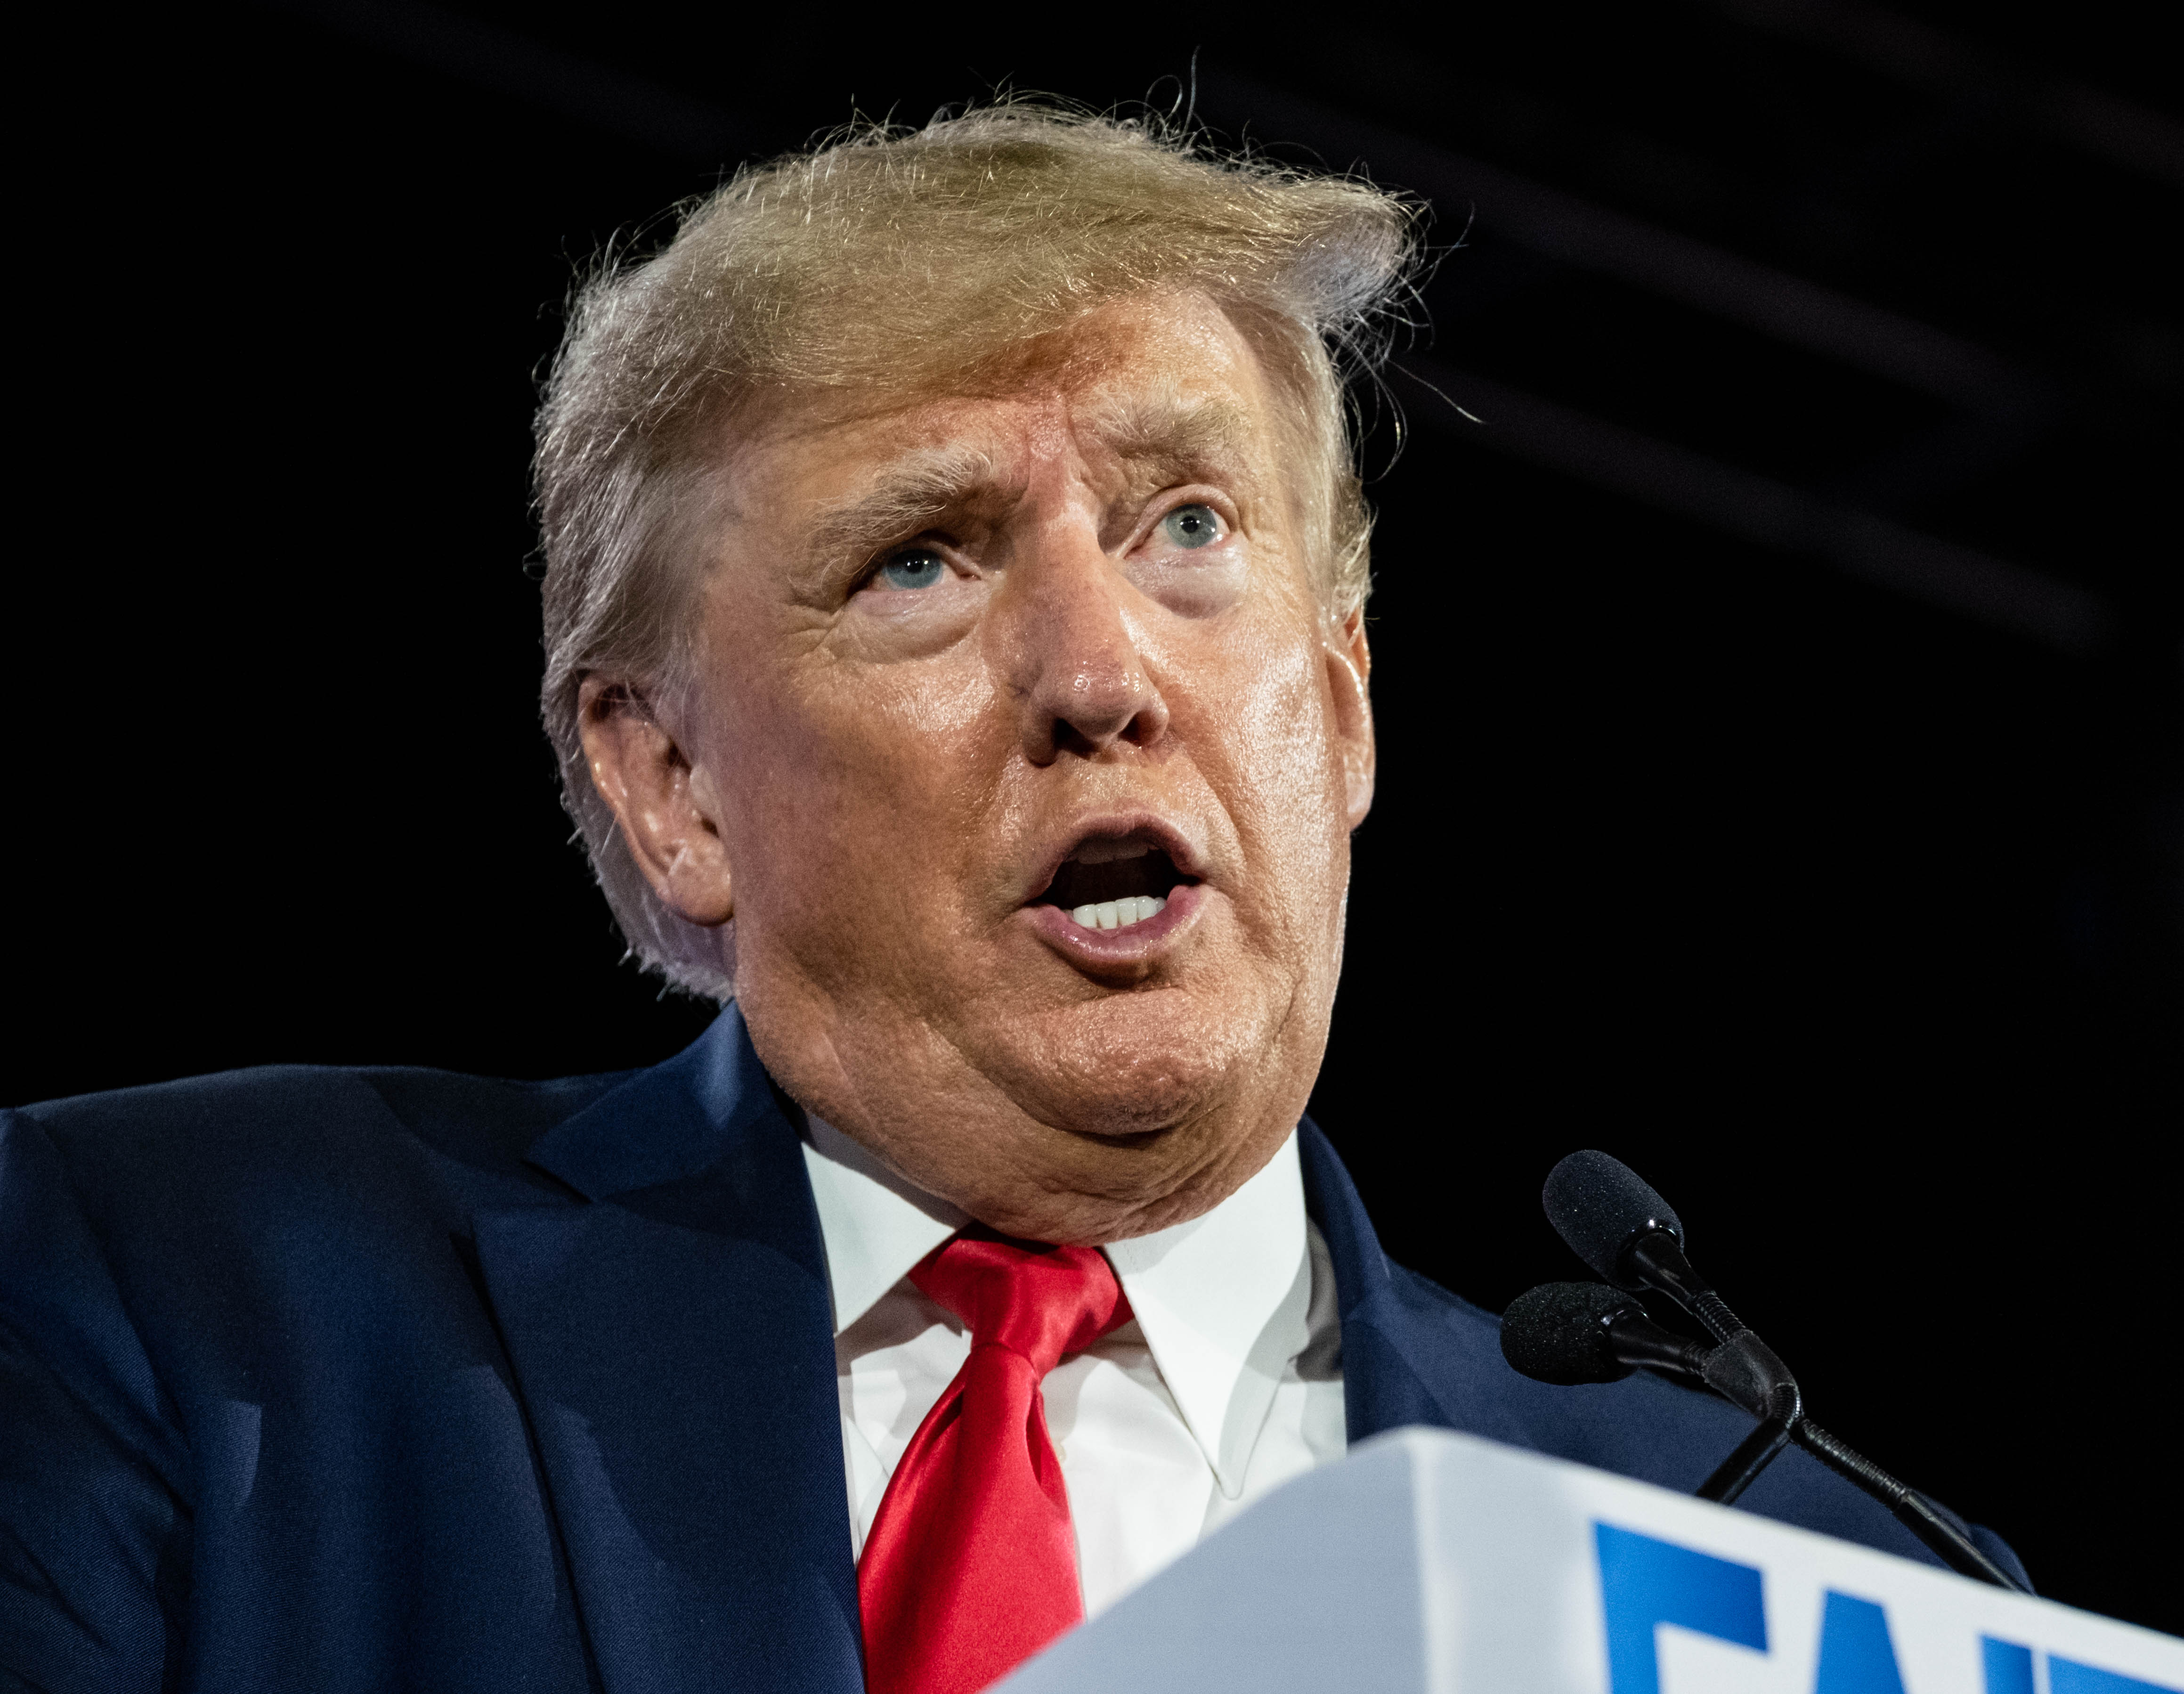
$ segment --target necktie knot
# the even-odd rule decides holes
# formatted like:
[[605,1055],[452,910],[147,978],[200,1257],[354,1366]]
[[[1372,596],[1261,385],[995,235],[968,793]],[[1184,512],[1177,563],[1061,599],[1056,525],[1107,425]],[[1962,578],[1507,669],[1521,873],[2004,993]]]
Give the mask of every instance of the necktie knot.
[[911,1272],[912,1284],[964,1323],[975,1345],[994,1345],[1022,1355],[1042,1379],[1065,1357],[1081,1351],[1131,1316],[1112,1268],[1098,1249],[1018,1242],[982,1235],[954,1237]]

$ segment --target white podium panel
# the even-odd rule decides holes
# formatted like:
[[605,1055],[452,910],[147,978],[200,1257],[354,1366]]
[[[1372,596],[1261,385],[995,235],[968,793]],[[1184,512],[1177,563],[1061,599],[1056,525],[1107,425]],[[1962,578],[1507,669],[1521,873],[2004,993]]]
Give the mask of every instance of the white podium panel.
[[1287,1694],[1287,1691],[1470,1694],[2184,1694],[2184,1641],[1610,1474],[1445,1431],[1409,1429],[1386,1435],[1269,1496],[1152,1580],[1034,1659],[1000,1686],[1010,1694]]

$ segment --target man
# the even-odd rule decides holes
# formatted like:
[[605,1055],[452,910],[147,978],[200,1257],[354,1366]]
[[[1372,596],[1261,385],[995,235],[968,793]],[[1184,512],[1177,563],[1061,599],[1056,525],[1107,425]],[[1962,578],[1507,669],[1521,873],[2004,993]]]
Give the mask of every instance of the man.
[[[1733,1412],[1649,1377],[1594,1390],[1541,1389],[1507,1369],[1491,1318],[1386,1262],[1333,1151],[1301,1116],[1323,1050],[1340,967],[1348,850],[1375,782],[1364,623],[1367,538],[1332,350],[1362,353],[1408,263],[1408,212],[1366,185],[1213,159],[1145,128],[1017,106],[840,143],[741,176],[690,215],[659,257],[602,275],[582,298],[541,415],[548,722],[602,887],[644,962],[727,1009],[688,1053],[638,1074],[520,1084],[415,1071],[269,1070],[31,1107],[7,1117],[0,1167],[0,1665],[38,1689],[977,1689],[1280,1484],[1380,1429],[1452,1426],[1688,1489],[1744,1432]],[[1883,1510],[1794,1454],[1745,1496],[1751,1508],[1923,1557]]]

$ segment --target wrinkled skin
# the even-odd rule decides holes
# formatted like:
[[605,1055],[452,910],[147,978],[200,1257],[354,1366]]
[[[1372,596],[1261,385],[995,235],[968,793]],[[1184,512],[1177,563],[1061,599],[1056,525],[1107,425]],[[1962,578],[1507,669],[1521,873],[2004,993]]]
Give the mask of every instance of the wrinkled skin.
[[[787,1090],[916,1184],[1007,1234],[1092,1245],[1165,1228],[1215,1206],[1269,1159],[1301,1115],[1323,1052],[1340,963],[1350,834],[1370,804],[1374,758],[1362,616],[1337,623],[1324,609],[1277,387],[1238,326],[1207,300],[1142,297],[1097,310],[977,390],[861,416],[794,410],[743,426],[724,449],[729,512],[701,593],[702,660],[695,686],[672,705],[607,675],[586,679],[582,723],[594,778],[660,898],[695,922],[733,925],[736,989],[759,1055]],[[1161,920],[1089,939],[1038,897],[1059,861],[1087,837],[1157,842],[1200,880]]]

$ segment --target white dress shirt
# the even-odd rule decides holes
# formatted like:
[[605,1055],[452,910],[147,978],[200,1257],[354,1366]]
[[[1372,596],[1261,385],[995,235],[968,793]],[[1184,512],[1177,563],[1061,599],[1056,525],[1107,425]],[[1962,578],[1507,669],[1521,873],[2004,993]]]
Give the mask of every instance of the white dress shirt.
[[[1264,1168],[1212,1212],[1171,1229],[1105,1247],[1135,1316],[1084,1353],[1065,1360],[1044,1382],[1046,1418],[1068,1492],[1087,1616],[1102,1610],[1268,1490],[1344,1452],[1346,1429],[1333,1267],[1324,1244],[1307,1218],[1294,1134]],[[834,1312],[838,1386],[853,1552],[860,1554],[891,1474],[918,1426],[967,1357],[970,1339],[958,1320],[906,1280],[909,1269],[970,1220],[957,1209],[908,1184],[839,1130],[811,1119],[805,1149],[826,1250]]]

